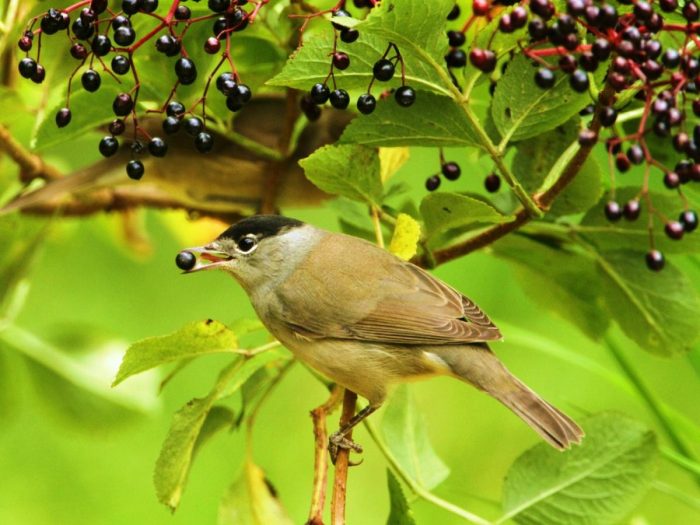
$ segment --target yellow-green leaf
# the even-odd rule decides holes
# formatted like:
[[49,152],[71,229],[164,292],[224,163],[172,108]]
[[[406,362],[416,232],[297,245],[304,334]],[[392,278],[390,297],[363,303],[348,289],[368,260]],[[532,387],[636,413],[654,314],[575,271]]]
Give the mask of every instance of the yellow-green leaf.
[[389,251],[404,260],[409,260],[417,253],[417,246],[420,239],[421,232],[419,223],[409,215],[400,213],[397,218],[395,229],[389,247]]

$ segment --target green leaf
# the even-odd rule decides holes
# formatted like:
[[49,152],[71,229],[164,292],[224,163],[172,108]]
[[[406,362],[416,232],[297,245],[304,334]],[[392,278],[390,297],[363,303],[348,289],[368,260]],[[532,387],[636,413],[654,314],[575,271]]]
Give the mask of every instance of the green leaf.
[[99,91],[92,93],[82,90],[77,91],[71,95],[71,107],[72,119],[69,125],[63,128],[57,128],[55,121],[55,116],[59,109],[66,105],[63,101],[49,111],[37,130],[34,146],[39,151],[71,141],[87,132],[95,129],[99,126],[111,121],[114,117],[112,105],[115,98],[123,89],[110,81],[102,86]]
[[421,413],[417,409],[410,391],[405,385],[401,385],[395,391],[387,404],[381,424],[381,430],[387,445],[397,462],[406,473],[420,485],[427,489],[432,489],[443,481],[449,474],[449,469],[437,455],[433,449],[427,434],[425,421]]
[[342,134],[340,141],[344,143],[353,143],[371,146],[438,146],[442,147],[453,146],[473,146],[478,144],[471,124],[458,104],[450,98],[419,91],[415,103],[409,109],[400,107],[393,99],[380,100],[375,111],[370,115],[359,116],[351,121]]
[[390,499],[390,513],[387,521],[387,525],[417,525],[399,482],[391,471],[387,469],[387,480]]
[[592,339],[597,340],[605,333],[609,325],[609,317],[603,306],[601,280],[597,273],[594,261],[589,257],[562,247],[558,248],[521,235],[511,235],[493,244],[494,254],[514,264],[518,281],[526,295],[545,309],[554,311],[578,327]]
[[241,476],[230,486],[219,507],[217,525],[292,525],[292,521],[289,517],[279,501],[272,485],[266,478],[264,472],[248,458]]
[[144,371],[163,364],[208,354],[230,352],[238,348],[238,340],[236,334],[218,321],[208,320],[191,323],[171,334],[163,336],[150,337],[135,343],[128,348],[112,386],[116,386],[127,378]]
[[311,156],[299,161],[308,179],[323,191],[373,205],[379,205],[382,199],[383,189],[380,177],[380,163],[377,149],[353,145],[327,145],[315,151]]
[[[543,183],[557,161],[572,143],[577,141],[579,126],[579,119],[578,116],[549,131],[516,143],[516,153],[512,163],[514,175],[527,191],[531,194],[542,190]],[[597,203],[602,193],[601,172],[597,162],[590,156],[575,178],[556,199],[548,214],[557,216],[577,213],[588,210]]]
[[696,321],[700,316],[700,299],[694,285],[679,269],[668,263],[662,272],[650,272],[644,263],[644,253],[628,251],[617,250],[597,253],[598,268],[603,280],[603,293],[609,313],[619,324],[625,334],[646,350],[659,355],[668,356],[675,355],[689,351],[700,333],[700,326]]
[[506,476],[504,487],[504,515],[497,523],[504,523],[508,518],[525,525],[601,525],[618,523],[638,505],[654,477],[658,452],[655,434],[642,424],[621,414],[613,413],[602,413],[585,420],[583,426],[587,433],[581,445],[562,453],[542,443],[530,449],[517,459]]
[[456,228],[461,228],[478,223],[494,223],[511,222],[514,218],[510,216],[504,215],[491,205],[481,200],[464,195],[455,193],[435,192],[427,195],[420,204],[420,211],[423,218],[426,230],[426,234],[429,239],[440,233]]
[[[578,226],[573,226],[574,230],[582,234],[585,239],[592,242],[601,249],[617,249],[628,248],[632,250],[643,250],[648,244],[649,234],[646,217],[646,201],[641,199],[642,211],[642,219],[635,221],[621,220],[611,224],[604,215],[604,207],[611,198],[605,194],[596,205],[588,211]],[[685,235],[681,241],[671,239],[663,234],[662,227],[659,220],[655,218],[655,246],[665,254],[676,253],[700,253],[700,235],[693,234]],[[677,218],[683,207],[682,203],[676,195],[669,195],[657,192],[650,192],[650,198],[654,207],[661,215],[673,219]],[[615,200],[622,205],[629,200],[637,197],[640,191],[638,187],[623,187],[616,190]]]
[[216,398],[211,395],[204,398],[199,398],[191,400],[174,415],[172,422],[156,463],[154,475],[154,482],[158,499],[174,511],[179,504],[188,476],[193,458],[195,447],[210,410]]
[[173,510],[177,508],[183,493],[196,449],[211,435],[228,424],[237,422],[233,415],[211,407],[218,401],[224,399],[236,393],[256,371],[275,362],[279,362],[286,358],[277,350],[266,350],[251,357],[238,359],[227,366],[220,373],[217,382],[206,397],[193,399],[175,414],[156,463],[154,478],[158,499]]
[[0,254],[0,305],[4,309],[8,307],[14,291],[20,282],[31,268],[35,256],[41,245],[41,238],[46,230],[46,221],[34,219],[16,213],[0,217],[0,244],[3,248]]
[[491,112],[496,126],[501,135],[515,141],[533,137],[563,124],[576,114],[590,102],[589,93],[577,93],[570,88],[567,74],[557,73],[555,85],[549,89],[541,89],[534,84],[533,76],[536,70],[528,59],[519,53],[510,63],[504,75],[499,81],[492,101]]

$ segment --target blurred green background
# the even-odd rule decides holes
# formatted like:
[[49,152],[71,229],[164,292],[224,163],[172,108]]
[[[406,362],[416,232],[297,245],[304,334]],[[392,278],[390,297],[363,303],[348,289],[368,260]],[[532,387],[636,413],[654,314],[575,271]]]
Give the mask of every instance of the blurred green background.
[[[206,395],[226,358],[215,356],[200,358],[183,371],[158,396],[158,383],[168,370],[150,371],[111,390],[110,386],[127,345],[144,337],[167,334],[192,321],[214,318],[225,323],[255,316],[243,292],[230,277],[212,271],[183,277],[173,262],[178,250],[210,240],[227,226],[209,221],[190,222],[183,213],[147,211],[128,219],[147,236],[149,249],[124,241],[125,219],[117,214],[102,214],[82,219],[12,219],[11,225],[49,224],[34,257],[27,257],[24,267],[1,277],[9,282],[26,270],[27,295],[14,325],[27,337],[36,336],[53,346],[28,345],[24,352],[0,342],[0,523],[7,525],[84,524],[215,524],[220,500],[241,469],[245,451],[243,433],[218,433],[196,458],[181,505],[174,515],[157,502],[152,481],[153,467],[174,412],[191,398]],[[485,249],[440,267],[434,273],[476,301],[502,329],[506,340],[493,348],[517,377],[576,419],[603,410],[616,410],[645,422],[658,431],[663,445],[669,443],[661,427],[600,342],[593,342],[551,310],[545,310],[524,294],[512,267]],[[451,476],[435,492],[454,503],[484,515],[498,516],[504,475],[517,456],[540,441],[535,433],[496,401],[447,377],[411,384],[436,451],[451,468]],[[310,410],[326,400],[327,390],[301,366],[295,366],[263,407],[254,430],[253,458],[265,471],[295,523],[305,521],[311,494],[313,449]],[[700,349],[674,359],[660,359],[643,351],[616,330],[615,339],[653,393],[695,424],[700,424]],[[660,461],[659,480],[626,524],[700,523],[698,481],[669,462]],[[57,53],[47,47],[48,81],[58,89],[44,91],[26,81],[20,89],[0,88],[0,123],[9,127],[14,137],[27,147],[44,112],[62,99],[66,69]],[[384,459],[361,427],[354,436],[365,448],[363,465],[350,469],[347,513],[349,524],[384,524],[389,510]],[[66,172],[97,159],[97,133],[88,133],[46,152],[45,159]],[[407,184],[415,201],[424,196],[424,179],[439,169],[436,151],[416,149],[396,177]],[[462,164],[463,178],[442,188],[454,191],[480,191],[491,166],[461,150],[448,150],[445,156]],[[287,209],[286,214],[338,231],[337,209],[329,204],[318,210]],[[418,523],[464,523],[458,518],[421,500],[413,504]],[[18,189],[16,165],[0,156],[0,194],[6,198]],[[696,260],[676,255],[672,261],[686,270],[697,288],[700,270]],[[571,350],[600,367],[589,370],[559,356],[561,349]],[[521,345],[523,331],[542,339],[541,347]],[[692,498],[668,494],[670,485]],[[11,77],[2,66],[0,77]],[[700,454],[700,442],[691,445]]]
[[[158,372],[147,373],[146,380],[131,379],[115,390],[132,388],[140,400],[152,400],[144,410],[120,409],[98,397],[71,392],[62,381],[21,354],[2,348],[3,401],[0,466],[4,482],[0,497],[0,523],[23,525],[55,523],[87,524],[160,523],[215,523],[218,502],[243,462],[244,442],[241,434],[218,434],[196,459],[182,504],[174,516],[156,501],[151,479],[153,466],[173,412],[192,397],[205,395],[223,361],[216,357],[203,357],[177,376],[156,400]],[[212,318],[227,322],[254,315],[243,292],[230,277],[214,272],[183,277],[172,263],[177,250],[199,240],[181,214],[147,212],[144,225],[153,249],[151,256],[135,256],[119,238],[120,217],[104,215],[84,220],[55,221],[29,273],[30,293],[16,324],[44,338],[54,340],[72,358],[99,360],[113,375],[125,343],[174,331],[189,321]],[[575,416],[612,408],[659,427],[636,395],[570,363],[509,342],[509,326],[525,328],[560,346],[573,349],[615,374],[618,368],[600,345],[590,341],[551,311],[544,311],[525,297],[508,265],[483,251],[441,267],[435,273],[476,301],[504,328],[505,342],[495,345],[496,352],[520,378],[556,405]],[[427,420],[432,442],[453,473],[437,492],[446,498],[476,511],[492,512],[499,499],[504,473],[516,457],[539,440],[534,433],[495,401],[451,379],[437,379],[410,385]],[[309,410],[325,401],[326,390],[304,369],[297,365],[277,389],[263,409],[255,429],[254,457],[273,483],[295,522],[303,522],[310,497],[313,446]],[[697,423],[699,418],[697,373],[686,358],[671,360],[655,358],[626,342],[624,350],[652,389],[663,399]],[[384,461],[362,428],[355,438],[366,447],[364,464],[350,471],[348,513],[351,523],[383,523],[388,513]],[[640,509],[651,523],[667,523],[672,508],[675,524],[696,522],[699,512],[653,489]],[[432,152],[413,151],[413,159],[400,174],[419,191],[424,175],[435,167]],[[460,523],[459,519],[421,501],[414,506],[419,523]],[[687,474],[662,462],[660,478],[697,495],[697,485]],[[336,230],[335,212],[327,210],[289,210],[287,214]],[[481,166],[463,163],[467,176],[455,186],[478,187],[484,173]],[[90,331],[96,351],[82,354],[79,334]],[[107,396],[112,378],[107,371],[96,384]],[[449,157],[462,160],[456,150]]]

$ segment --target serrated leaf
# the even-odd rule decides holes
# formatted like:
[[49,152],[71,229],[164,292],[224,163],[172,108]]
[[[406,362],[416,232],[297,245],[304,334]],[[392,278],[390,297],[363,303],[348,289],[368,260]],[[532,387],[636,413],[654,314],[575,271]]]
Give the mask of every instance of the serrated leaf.
[[418,243],[420,239],[421,231],[419,223],[409,215],[400,212],[397,219],[394,231],[389,247],[389,251],[400,258],[405,260],[409,260],[416,254]]
[[461,228],[477,223],[496,223],[509,222],[513,220],[513,216],[504,215],[491,205],[483,201],[462,194],[441,192],[437,192],[427,195],[420,204],[420,211],[425,225],[427,238],[431,238],[438,234],[454,228]]
[[425,92],[418,92],[415,103],[409,108],[400,107],[393,99],[379,100],[375,112],[353,119],[345,129],[340,139],[340,143],[351,143],[372,146],[438,146],[442,147],[453,146],[473,146],[477,144],[471,123],[467,119],[462,109],[453,99]]
[[597,203],[603,192],[602,179],[602,172],[598,163],[595,158],[591,156],[585,162],[574,179],[555,200],[550,209],[549,213],[556,216],[568,215],[587,211]]
[[377,149],[354,145],[329,145],[318,149],[311,156],[299,161],[308,179],[323,191],[373,205],[379,205],[382,199],[383,189],[380,177],[380,164]]
[[499,81],[492,101],[491,112],[496,126],[501,135],[515,141],[533,137],[558,126],[564,123],[590,103],[589,93],[577,93],[571,89],[567,75],[557,72],[554,87],[545,90],[537,87],[532,79],[536,70],[528,59],[518,54],[509,64],[505,73]]
[[47,112],[44,119],[38,128],[34,144],[35,149],[39,151],[68,142],[112,120],[114,116],[112,109],[112,104],[116,96],[123,90],[111,82],[102,86],[99,91],[91,93],[84,90],[80,90],[71,95],[71,108],[72,118],[70,124],[63,128],[57,128],[55,121],[55,116],[59,109],[66,105],[62,102]]
[[217,525],[292,525],[292,521],[289,517],[279,501],[271,484],[266,478],[264,472],[248,458],[241,476],[230,486],[219,507]]
[[210,410],[216,398],[211,395],[204,398],[198,398],[190,401],[175,414],[156,463],[154,475],[154,482],[158,499],[173,511],[177,508],[186,484],[192,461],[195,447]]
[[[390,42],[398,46],[404,61],[406,82],[413,87],[449,95],[452,88],[449,75],[444,66],[444,56],[448,50],[448,42],[445,36],[446,16],[454,4],[451,0],[440,0],[428,3],[418,0],[387,0],[374,8],[365,21],[358,23],[353,20],[338,20],[340,24],[352,25],[359,30],[360,38],[351,45],[340,47],[350,56],[350,67],[344,71],[335,73],[337,85],[345,89],[365,89],[372,78],[372,66],[385,52]],[[329,62],[328,53],[334,46],[329,32],[308,40],[296,54],[292,56],[280,74],[267,83],[271,85],[282,85],[307,90],[314,82],[326,82]],[[402,83],[398,73],[391,81],[385,84],[389,87],[396,87]]]
[[[226,422],[235,422],[233,415],[213,409],[215,403],[236,393],[256,371],[274,362],[285,358],[275,350],[267,350],[251,357],[238,359],[227,366],[220,372],[217,382],[206,397],[193,399],[178,411],[174,416],[170,428],[162,446],[155,468],[154,479],[158,499],[173,510],[177,508],[183,493],[196,449],[209,435],[225,426]],[[209,417],[216,419],[208,422]]]
[[235,333],[218,321],[206,320],[191,323],[171,334],[163,336],[150,337],[135,343],[128,348],[112,386],[116,386],[127,378],[131,376],[160,365],[198,356],[215,353],[230,352],[238,348],[238,339]]
[[387,525],[416,525],[416,523],[401,486],[399,482],[391,471],[387,469],[387,480],[390,499],[390,513],[387,521]]
[[557,249],[542,242],[519,235],[512,235],[501,240],[493,245],[494,253],[512,263],[515,267],[517,279],[527,296],[535,301],[543,308],[552,310],[580,328],[585,334],[595,340],[599,340],[609,327],[609,317],[603,308],[601,282],[594,261],[584,255],[562,247]]
[[700,326],[696,321],[700,316],[700,299],[693,283],[678,269],[669,262],[661,272],[650,272],[644,263],[644,252],[615,250],[599,252],[597,260],[600,274],[603,278],[603,293],[609,313],[619,324],[625,334],[646,350],[659,355],[669,356],[689,351],[700,334]]
[[[622,220],[612,223],[605,217],[604,210],[605,206],[610,199],[609,195],[604,195],[595,206],[586,213],[579,226],[573,228],[601,249],[618,249],[627,248],[637,251],[644,250],[648,244],[649,234],[647,227],[646,212],[646,201],[641,199],[642,211],[642,219],[635,221]],[[657,219],[654,239],[656,248],[666,254],[673,253],[700,253],[700,236],[695,233],[686,234],[681,241],[671,239],[664,235]],[[657,192],[650,192],[650,198],[654,208],[663,216],[675,219],[683,209],[683,205],[676,195],[668,195]],[[640,191],[639,187],[622,187],[617,189],[615,199],[622,205],[629,200],[637,197]]]
[[506,477],[504,487],[504,508],[506,515],[496,523],[504,523],[508,518],[525,525],[602,525],[618,523],[639,503],[654,477],[658,447],[654,433],[641,423],[618,413],[603,413],[589,418],[582,423],[587,434],[581,445],[562,453],[543,443],[537,445],[520,456],[511,467]]
[[443,481],[449,474],[449,469],[437,455],[433,449],[427,434],[425,420],[416,407],[412,396],[409,390],[405,385],[401,385],[394,392],[386,406],[385,411],[381,424],[381,429],[387,446],[398,463],[407,474],[419,484],[428,489],[432,489]]

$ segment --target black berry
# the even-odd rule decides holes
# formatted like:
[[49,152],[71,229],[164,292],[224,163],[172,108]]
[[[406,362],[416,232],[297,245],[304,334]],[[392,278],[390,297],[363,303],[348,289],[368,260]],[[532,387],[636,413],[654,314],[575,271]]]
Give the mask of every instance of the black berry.
[[181,84],[188,85],[193,84],[197,77],[197,72],[195,64],[190,58],[182,57],[175,62],[175,72]]
[[205,153],[210,151],[213,147],[213,138],[209,133],[205,132],[201,132],[196,135],[195,141],[195,146],[197,150],[201,153]]
[[66,126],[70,123],[72,115],[70,110],[67,108],[61,108],[57,113],[55,119],[56,123],[59,128],[62,128]]
[[400,106],[404,107],[408,107],[412,105],[415,101],[416,97],[416,93],[411,87],[407,86],[402,86],[397,88],[395,92],[395,99]]
[[445,178],[452,181],[456,180],[460,177],[461,173],[461,169],[459,165],[455,162],[446,162],[441,167],[441,171]]
[[111,136],[105,136],[100,142],[98,148],[100,153],[105,157],[109,157],[115,154],[119,147],[119,142],[115,137]]
[[312,101],[316,104],[321,105],[325,103],[329,99],[330,93],[330,89],[324,84],[318,83],[311,87],[309,94]]
[[113,103],[113,112],[118,116],[125,116],[129,114],[133,110],[134,106],[133,100],[128,93],[120,93],[115,99]]
[[176,266],[182,270],[186,271],[190,270],[195,267],[196,263],[196,257],[192,252],[188,251],[183,251],[178,253],[175,260]]
[[366,93],[359,96],[357,102],[357,108],[361,113],[366,115],[371,113],[375,110],[376,106],[376,100],[374,96],[369,93]]
[[142,178],[145,170],[142,162],[138,160],[131,160],[127,163],[126,170],[127,174],[130,179],[138,180]]
[[330,93],[329,99],[332,106],[337,109],[345,109],[348,107],[350,100],[349,94],[345,90],[341,89],[336,89]]
[[168,148],[167,144],[162,138],[158,137],[153,137],[148,144],[148,149],[151,155],[158,157],[163,157],[166,155]]
[[433,175],[426,180],[425,186],[428,191],[434,191],[440,186],[441,180],[439,176],[437,175]]
[[651,250],[646,254],[645,258],[647,266],[650,270],[656,271],[660,271],[664,267],[665,263],[665,259],[663,255],[660,251],[656,250]]
[[388,81],[393,77],[395,70],[393,63],[387,59],[380,59],[374,64],[373,69],[373,74],[376,79],[380,81]]
[[98,72],[90,69],[83,73],[81,77],[81,81],[82,85],[86,91],[90,92],[94,92],[98,90],[101,84],[101,78]]

